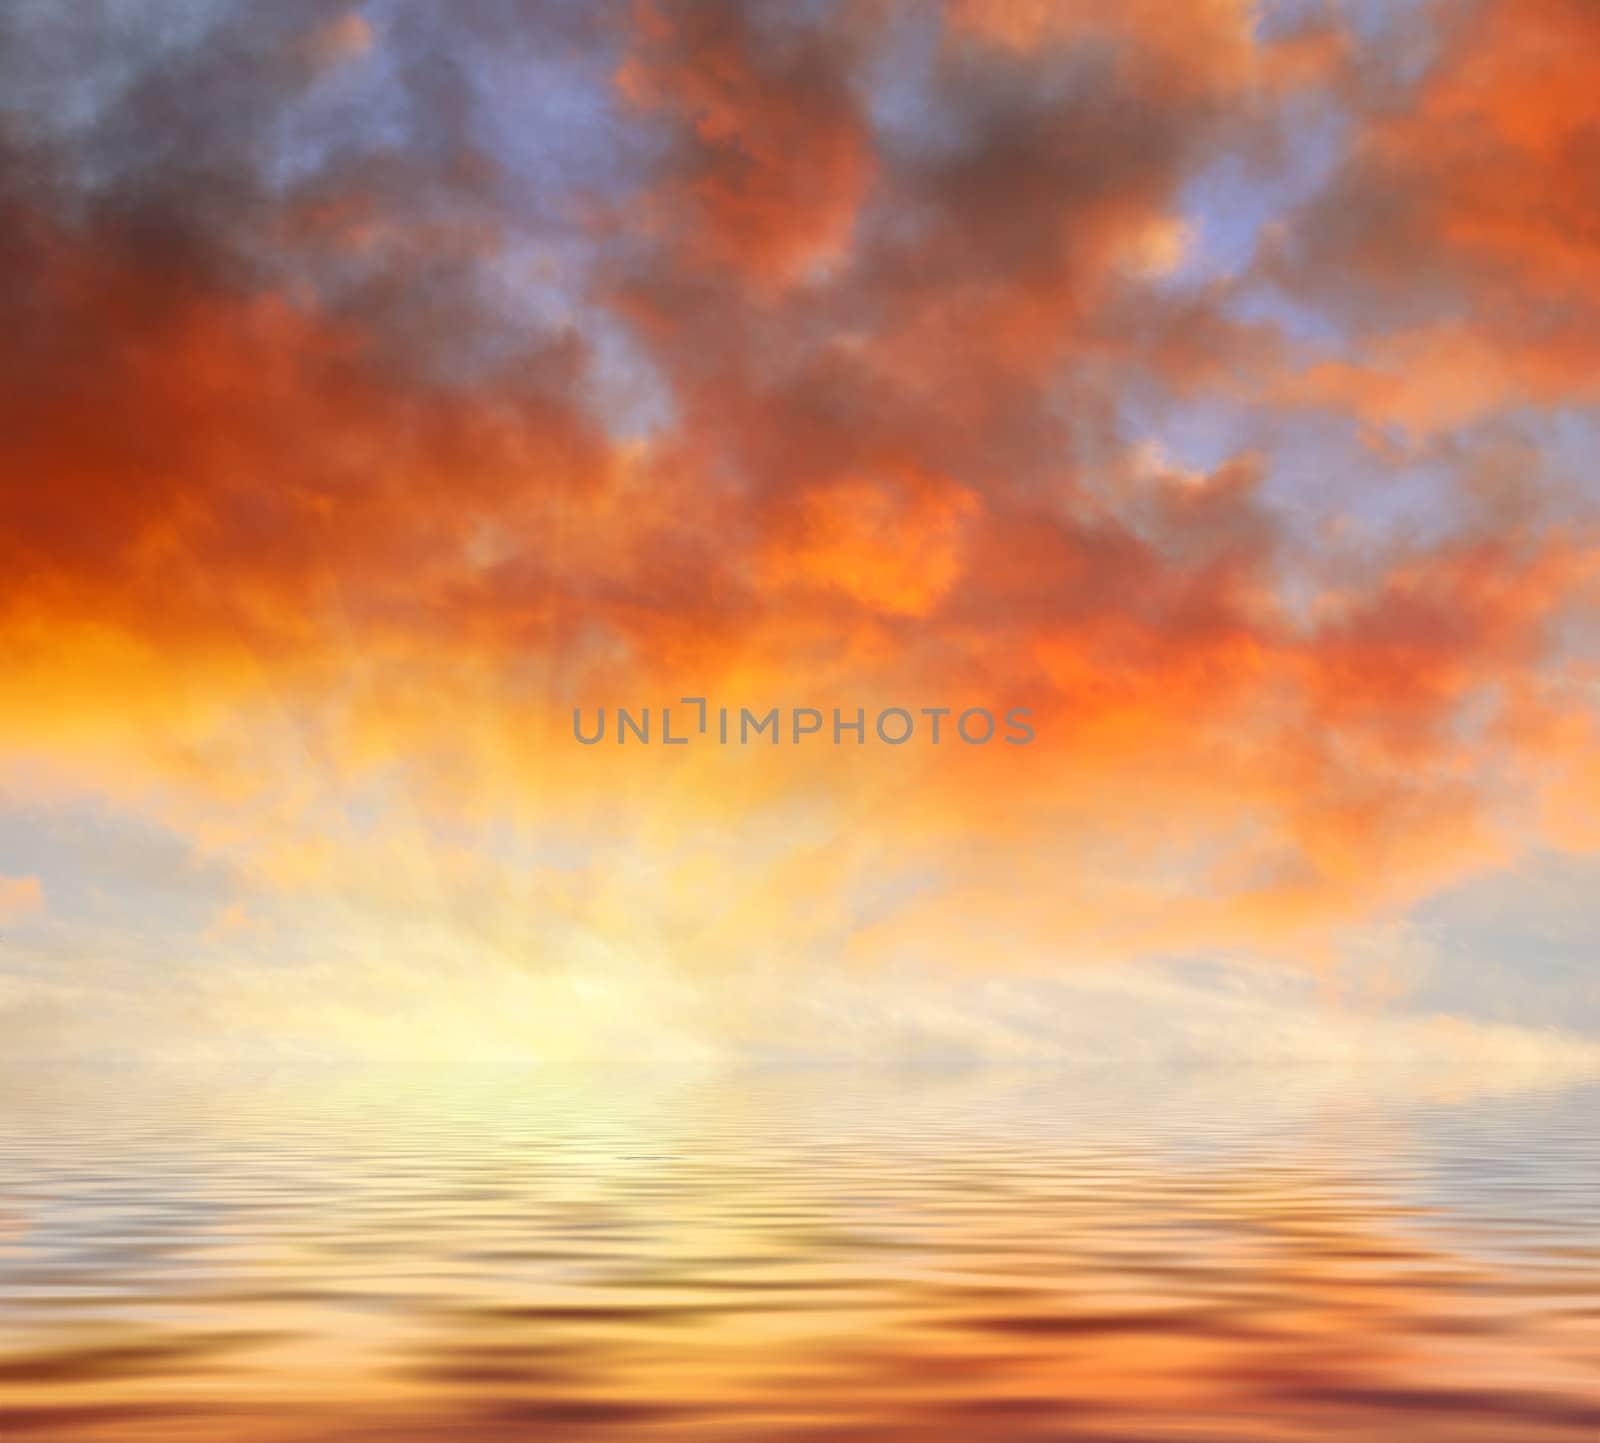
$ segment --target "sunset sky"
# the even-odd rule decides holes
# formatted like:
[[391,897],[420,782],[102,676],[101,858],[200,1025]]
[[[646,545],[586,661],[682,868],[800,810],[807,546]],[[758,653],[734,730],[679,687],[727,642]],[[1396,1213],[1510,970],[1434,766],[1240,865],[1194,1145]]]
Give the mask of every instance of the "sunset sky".
[[[1590,1065],[1600,1050],[1600,183],[1600,6],[1588,0],[796,0],[782,2],[10,0],[0,17],[0,1043],[6,1054],[529,1056],[1453,1058],[1473,1066]],[[686,695],[751,707],[1029,707],[1032,745],[577,746],[572,708],[664,706]]]

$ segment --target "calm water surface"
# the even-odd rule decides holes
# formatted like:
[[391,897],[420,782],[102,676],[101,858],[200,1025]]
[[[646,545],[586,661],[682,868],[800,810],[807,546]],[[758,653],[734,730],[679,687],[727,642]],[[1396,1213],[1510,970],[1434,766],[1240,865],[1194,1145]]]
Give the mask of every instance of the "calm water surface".
[[1298,1070],[1099,1076],[593,1073],[376,1071],[220,1077],[13,1069],[0,1078],[0,1437],[11,1443],[483,1439],[660,1440],[1097,1440],[1101,1443],[1354,1439],[1519,1443],[1600,1438],[1600,1095],[1594,1088],[1470,1099]]

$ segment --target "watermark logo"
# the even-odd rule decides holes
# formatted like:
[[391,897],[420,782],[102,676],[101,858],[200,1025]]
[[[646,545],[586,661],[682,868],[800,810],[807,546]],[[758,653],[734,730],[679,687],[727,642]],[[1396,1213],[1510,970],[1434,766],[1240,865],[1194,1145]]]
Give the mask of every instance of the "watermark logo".
[[573,737],[580,745],[688,745],[696,743],[724,746],[766,743],[773,745],[904,745],[909,743],[987,745],[993,742],[1027,746],[1035,737],[1030,708],[1012,707],[999,716],[986,707],[887,707],[870,714],[865,706],[851,708],[711,706],[705,697],[682,697],[677,706],[596,708],[586,717],[584,708],[573,708]]

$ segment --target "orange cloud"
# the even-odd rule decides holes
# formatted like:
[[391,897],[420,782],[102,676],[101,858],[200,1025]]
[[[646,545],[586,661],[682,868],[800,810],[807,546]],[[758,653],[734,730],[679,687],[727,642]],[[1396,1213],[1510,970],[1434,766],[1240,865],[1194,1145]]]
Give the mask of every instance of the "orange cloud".
[[1319,365],[1289,386],[1290,398],[1315,400],[1423,432],[1460,425],[1518,405],[1588,404],[1593,400],[1600,271],[1591,237],[1600,223],[1600,204],[1588,179],[1596,158],[1589,85],[1600,50],[1600,27],[1585,0],[1493,1],[1441,17],[1438,55],[1405,103],[1366,118],[1360,85],[1346,81],[1347,100],[1358,109],[1355,137],[1343,167],[1282,237],[1281,274],[1294,293],[1324,301],[1362,327],[1361,358]]
[[310,52],[315,63],[320,67],[330,68],[367,55],[374,46],[374,33],[370,22],[357,11],[352,10],[322,26],[310,39]]
[[[768,553],[765,575],[780,588],[790,582],[823,589],[836,588],[864,605],[886,613],[914,616],[924,614],[954,586],[963,568],[964,538],[978,503],[972,493],[939,478],[904,475],[877,480],[847,478],[806,491],[793,513],[784,517],[778,541]],[[803,592],[792,604],[806,605]]]
[[673,116],[681,125],[677,172],[655,198],[662,220],[697,263],[733,267],[764,285],[783,286],[845,258],[872,173],[870,146],[850,86],[848,46],[802,26],[776,35],[772,14],[721,1],[698,5],[640,6],[637,50],[616,73],[619,92],[632,104]]
[[1122,48],[1122,61],[1156,69],[1167,86],[1230,89],[1246,82],[1255,47],[1252,31],[1255,7],[1249,0],[1198,0],[1177,10],[1156,0],[962,0],[951,0],[947,13],[952,31],[1025,53],[1047,45],[1070,47],[1111,40]]

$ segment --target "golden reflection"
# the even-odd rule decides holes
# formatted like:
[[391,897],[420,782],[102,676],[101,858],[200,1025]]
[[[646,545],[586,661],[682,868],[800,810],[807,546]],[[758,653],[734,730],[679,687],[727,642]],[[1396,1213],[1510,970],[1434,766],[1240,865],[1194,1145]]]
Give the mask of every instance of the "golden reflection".
[[1475,1104],[1387,1098],[1306,1070],[1107,1079],[1081,1075],[729,1075],[625,1068],[596,1073],[359,1070],[233,1079],[81,1072],[11,1079],[6,1090],[0,1217],[0,1436],[20,1443],[492,1439],[700,1440],[1298,1440],[1349,1437],[1520,1443],[1593,1437],[1600,1426],[1600,1256],[1592,1244],[1597,1157],[1581,1091]]

